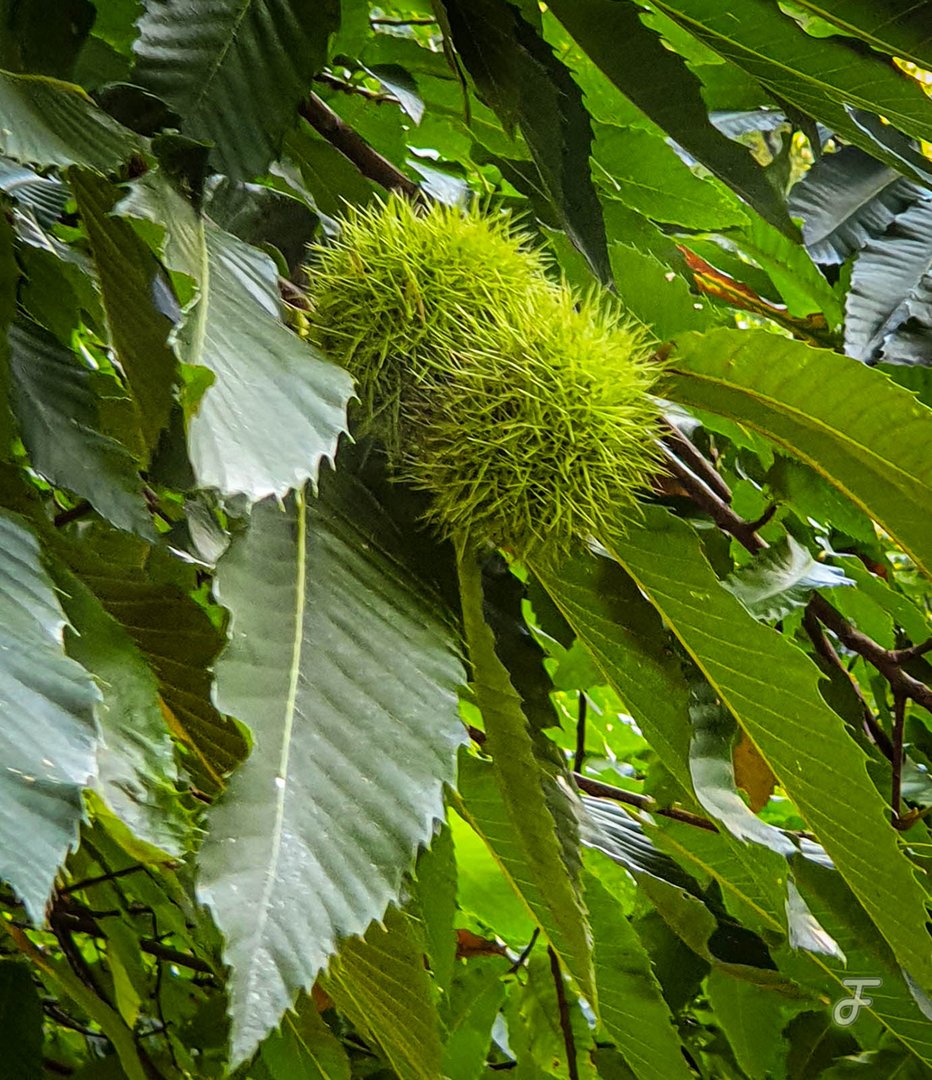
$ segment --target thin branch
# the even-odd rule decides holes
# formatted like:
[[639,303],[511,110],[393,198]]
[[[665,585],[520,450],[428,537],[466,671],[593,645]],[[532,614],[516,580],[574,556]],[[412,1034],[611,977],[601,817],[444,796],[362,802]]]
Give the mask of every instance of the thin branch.
[[[815,593],[809,601],[809,609],[818,620],[832,631],[847,648],[863,657],[886,678],[895,694],[901,693],[932,713],[932,689],[902,670],[902,662],[932,650],[932,641],[901,650],[887,650],[851,624],[821,594]],[[708,513],[712,520],[754,555],[769,546],[755,531],[761,522],[748,522],[735,513],[731,508],[711,487],[674,455],[670,447],[665,447],[668,455],[668,465],[695,503]]]
[[211,975],[215,975],[213,968],[206,962],[197,957],[165,945],[157,941],[145,939],[139,942],[140,950],[158,959],[198,972]]
[[426,199],[419,185],[403,174],[396,166],[381,155],[347,124],[316,94],[312,93],[305,98],[299,109],[300,114],[312,127],[338,150],[366,177],[389,191],[397,191],[415,200],[422,201]]
[[892,742],[893,750],[891,788],[892,819],[894,826],[898,826],[901,820],[902,798],[902,771],[904,756],[904,737],[906,702],[906,696],[902,693],[894,692],[894,718]]
[[667,466],[680,482],[683,488],[698,506],[707,512],[712,519],[721,529],[735,538],[749,551],[755,554],[767,547],[766,542],[757,535],[751,525],[733,511],[726,501],[701,477],[682,461],[666,443],[660,443],[667,455]]
[[84,499],[73,507],[62,511],[53,517],[53,525],[57,528],[63,527],[73,521],[80,519],[93,511],[92,505]]
[[578,788],[590,796],[614,800],[655,815],[661,816],[710,831],[718,831],[717,827],[711,820],[685,810],[672,807],[660,807],[652,797],[627,791],[584,776],[574,771],[573,777]]
[[535,927],[528,943],[514,962],[508,969],[505,974],[514,974],[525,964],[539,937],[540,931],[539,927]]
[[432,17],[400,18],[378,17],[371,17],[369,20],[371,26],[388,26],[397,27],[438,25],[437,19]]
[[393,94],[372,90],[365,86],[342,79],[325,72],[321,72],[314,77],[313,81],[340,92],[361,97],[377,104],[389,103],[397,105],[401,104],[398,98]]
[[146,868],[141,863],[132,866],[77,881],[58,889],[59,896],[66,896],[75,892],[84,890],[96,885],[109,882],[121,877],[142,871]]
[[567,1064],[569,1080],[579,1080],[575,1040],[567,1001],[563,976],[558,958],[552,946],[548,946],[551,972],[553,978],[557,1000],[560,1025],[567,1057]]
[[674,454],[689,467],[694,474],[698,477],[726,503],[731,503],[731,492],[727,484],[714,467],[690,440],[670,424],[670,433],[664,437],[668,447],[673,450]]
[[573,767],[575,772],[581,772],[585,759],[586,753],[585,746],[586,736],[588,699],[585,691],[579,691],[576,732],[576,744]]
[[887,650],[851,624],[823,597],[817,593],[810,599],[809,606],[821,623],[829,628],[847,648],[863,657],[887,679],[894,694],[902,694],[932,713],[932,689],[902,669],[897,655],[904,650]]
[[813,610],[807,606],[803,619],[803,626],[811,640],[816,651],[828,664],[836,668],[849,683],[859,702],[862,710],[864,730],[888,760],[893,761],[893,748],[889,737],[880,724],[868,703],[857,681],[846,668],[834,647],[823,631],[822,627]]

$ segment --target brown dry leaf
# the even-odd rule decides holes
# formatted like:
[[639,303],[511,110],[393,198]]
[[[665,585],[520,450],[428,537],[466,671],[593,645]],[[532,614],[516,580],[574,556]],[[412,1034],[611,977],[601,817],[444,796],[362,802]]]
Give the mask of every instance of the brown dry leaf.
[[756,813],[769,801],[775,787],[775,778],[769,766],[746,734],[742,731],[740,740],[733,748],[733,761],[736,784],[747,793],[751,810]]

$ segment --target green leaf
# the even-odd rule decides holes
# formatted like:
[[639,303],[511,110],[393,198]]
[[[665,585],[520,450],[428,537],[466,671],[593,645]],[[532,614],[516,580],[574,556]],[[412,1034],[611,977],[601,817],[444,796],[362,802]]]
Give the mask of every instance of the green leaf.
[[344,469],[321,478],[321,498],[290,497],[283,508],[273,499],[255,506],[250,525],[218,565],[217,590],[232,614],[231,642],[217,669],[217,702],[252,730],[254,750],[208,815],[209,833],[201,852],[199,892],[226,937],[225,957],[232,970],[230,1007],[234,1058],[241,1062],[277,1022],[299,988],[308,988],[342,937],[362,933],[396,896],[418,845],[430,841],[433,819],[443,817],[442,786],[453,777],[456,747],[464,738],[456,711],[456,687],[462,678],[445,614],[412,565],[410,538],[384,507],[385,492]]
[[870,0],[794,0],[794,5],[826,21],[845,33],[858,37],[879,51],[910,60],[921,68],[932,69],[932,51],[925,11],[911,0],[885,0],[881,6]]
[[[865,755],[846,733],[842,720],[825,705],[818,690],[818,671],[810,660],[778,633],[755,621],[732,595],[722,588],[689,526],[660,509],[648,511],[644,525],[629,524],[626,537],[613,539],[611,550],[659,612],[762,755],[904,967],[924,986],[932,986],[932,950],[917,950],[914,943],[926,934],[924,897],[913,867],[901,850],[888,820],[888,809],[867,774]],[[780,671],[779,681],[761,680],[761,671]]]
[[82,813],[81,791],[96,777],[97,729],[94,710],[100,695],[87,671],[65,655],[62,644],[65,621],[52,583],[43,567],[38,541],[20,517],[4,512],[0,513],[0,675],[0,758],[5,766],[0,771],[0,877],[15,888],[33,921],[40,922],[56,875],[70,848],[76,844]]
[[24,963],[4,958],[0,963],[0,1052],[2,1059],[0,1074],[6,1080],[41,1080],[44,1074],[42,1059],[43,1037],[43,1013],[38,993],[29,968]]
[[292,1080],[299,1076],[304,1080],[350,1080],[350,1062],[342,1045],[321,1017],[316,1004],[310,995],[302,995],[293,1011],[287,1012],[282,1021],[281,1030],[270,1036],[262,1045],[258,1061],[251,1071],[251,1075],[266,1080]]
[[806,606],[814,589],[854,585],[840,568],[815,561],[809,550],[787,534],[782,540],[763,551],[753,560],[731,574],[722,583],[744,606],[750,613],[763,622],[777,622],[793,610]]
[[173,0],[164,0],[157,4],[149,3],[139,25],[133,80],[166,102],[182,117],[182,132],[193,139],[213,143],[215,170],[237,179],[251,179],[263,173],[280,150],[282,138],[293,122],[299,103],[308,91],[312,77],[325,63],[328,39],[339,24],[339,5],[332,0],[323,0],[311,9],[297,0]]
[[596,129],[595,158],[606,174],[602,182],[611,194],[630,208],[653,220],[701,230],[720,229],[748,223],[748,218],[737,199],[714,181],[701,180],[664,140],[647,131],[599,123]]
[[[542,867],[543,858],[535,850],[545,847],[542,841],[522,834],[543,831],[529,826],[525,820],[516,828],[491,764],[465,754],[460,759],[458,790],[461,798],[457,809],[483,839],[517,894],[561,955],[569,955],[572,966],[567,964],[569,970],[592,998],[592,968],[582,967],[581,963],[590,964],[590,941],[581,898],[562,861],[553,869]],[[556,858],[562,858],[548,806],[544,804],[539,813],[548,815],[550,832],[547,839],[557,851]],[[498,918],[480,909],[477,913],[493,930],[498,925]],[[517,931],[518,921],[507,909],[503,913],[503,927],[509,924]],[[537,790],[526,781],[522,788],[537,801]],[[581,956],[569,952],[570,948],[585,949]],[[546,856],[553,865],[554,853],[545,851]],[[570,915],[576,913],[576,922],[570,922]],[[527,942],[512,940],[513,944],[523,945]],[[564,910],[557,910],[558,903],[564,904]],[[571,888],[570,899],[564,899]]]
[[919,86],[896,71],[888,61],[869,52],[854,49],[844,39],[811,37],[769,0],[745,0],[738,12],[724,7],[715,0],[661,0],[655,6],[726,59],[744,69],[777,98],[790,103],[858,146],[896,167],[901,163],[850,117],[849,108],[858,108],[883,115],[896,129],[919,138],[932,138],[932,122],[927,98]]
[[[487,841],[584,994],[592,1000],[592,974],[589,937],[584,905],[578,889],[578,867],[567,856],[554,814],[560,799],[566,800],[568,813],[574,812],[577,799],[565,778],[553,775],[539,761],[521,700],[496,652],[493,633],[484,619],[480,570],[470,550],[459,559],[460,586],[466,642],[473,671],[474,691],[486,728],[485,748],[492,757],[491,774],[498,790],[497,796],[487,790],[486,773],[475,759],[465,758],[461,764],[460,790],[464,798],[467,818]],[[471,778],[472,788],[464,784],[464,777]]]
[[839,327],[844,319],[841,301],[812,260],[804,248],[762,220],[758,219],[752,221],[734,237],[737,247],[763,269],[780,292],[790,314],[801,317],[822,313],[831,327]]
[[717,1021],[723,1029],[731,1045],[738,1063],[751,1080],[766,1080],[775,1066],[778,1052],[781,1048],[780,1034],[788,1019],[787,1013],[779,1008],[773,992],[718,970],[713,970],[708,977],[707,992]]
[[444,826],[434,835],[429,849],[421,851],[417,861],[412,889],[411,907],[421,926],[428,962],[435,985],[445,992],[449,988],[456,959],[456,936],[454,925],[457,909],[457,871],[452,833],[448,826]]
[[188,449],[198,484],[227,494],[244,493],[252,500],[285,492],[315,477],[321,458],[332,457],[345,422],[345,407],[353,389],[349,375],[286,329],[281,320],[275,267],[270,258],[201,218],[165,181],[148,176],[133,184],[129,196],[117,208],[120,214],[150,220],[165,229],[163,248],[168,267],[192,277],[200,291],[188,307],[175,344],[185,364],[204,366],[212,379],[188,424]]
[[155,447],[160,433],[167,423],[172,404],[176,363],[168,343],[172,322],[156,305],[158,290],[165,287],[157,262],[129,224],[109,214],[118,198],[116,190],[104,180],[85,170],[72,169],[69,177],[95,258],[102,298],[114,350],[135,408],[135,415],[149,451]]
[[539,33],[508,0],[442,0],[456,50],[487,103],[493,107],[508,129],[518,126],[528,144],[549,197],[559,213],[563,227],[602,283],[611,279],[602,214],[592,181],[589,161],[592,139],[590,116],[583,103],[582,94],[570,72]]
[[221,716],[211,701],[211,668],[224,640],[207,613],[176,584],[151,579],[143,570],[150,552],[133,538],[119,537],[130,542],[118,547],[111,542],[98,553],[86,545],[73,548],[66,556],[71,567],[101,601],[109,614],[126,630],[155,673],[165,708],[164,717],[170,729],[189,754],[186,763],[198,788],[213,794],[222,786],[223,778],[245,757],[247,746],[243,735],[229,719]]
[[732,749],[736,726],[733,718],[720,704],[713,689],[698,679],[691,688],[690,712],[693,726],[693,734],[690,746],[690,766],[695,792],[700,803],[711,815],[724,824],[731,834],[739,840],[756,842],[786,857],[797,850],[792,841],[778,829],[757,817],[738,794],[733,763]]
[[103,743],[97,753],[99,774],[94,786],[117,816],[138,838],[176,857],[184,853],[186,829],[176,790],[178,779],[172,743],[163,716],[156,677],[125,629],[106,612],[88,587],[62,569],[55,574],[63,593],[63,605],[73,631],[65,633],[68,654],[84,666],[95,678],[103,696],[98,714]]
[[[796,880],[817,920],[836,941],[845,958],[844,963],[836,958],[813,958],[826,966],[839,985],[833,999],[850,995],[842,980],[849,978],[882,978],[882,985],[868,992],[873,1000],[866,1012],[883,1024],[902,1045],[928,1066],[932,1068],[932,1026],[929,1022],[929,1003],[926,997],[924,1010],[904,979],[902,970],[889,947],[865,913],[856,903],[840,875],[809,860],[796,858],[793,863]],[[814,967],[805,963],[806,954],[784,948],[778,956],[781,967],[803,985],[813,984]]]
[[111,172],[143,147],[143,140],[99,109],[80,87],[41,76],[12,74],[0,70],[0,153],[20,162],[44,167],[55,165],[64,166],[76,164],[102,172]]
[[300,173],[300,178],[315,207],[323,214],[336,218],[344,212],[347,204],[364,205],[375,197],[375,188],[339,151],[315,132],[303,119],[285,138],[284,152]]
[[32,466],[52,484],[70,490],[89,501],[99,513],[120,528],[148,536],[152,530],[136,463],[125,446],[102,432],[100,410],[102,402],[91,371],[69,350],[35,324],[24,320],[15,324],[9,333],[12,402],[22,439],[29,453]]
[[733,143],[711,124],[701,92],[701,84],[679,55],[664,45],[659,36],[642,23],[640,6],[628,0],[557,0],[547,5],[594,62],[620,91],[681,146],[758,211],[768,221],[791,236],[796,232],[778,195],[746,148]]
[[610,560],[588,554],[557,565],[533,566],[535,574],[591,655],[606,680],[616,690],[646,738],[667,769],[688,793],[693,789],[688,763],[690,731],[688,689],[680,665],[671,653],[668,639],[657,615],[626,574]]
[[442,1054],[441,1027],[421,946],[409,919],[404,913],[392,908],[385,917],[384,925],[372,924],[364,939],[354,938],[346,941],[331,963],[325,986],[338,1008],[348,1016],[359,1029],[378,1044],[399,1080],[434,1080],[441,1075]]
[[709,303],[693,294],[684,280],[652,254],[623,243],[612,243],[609,250],[615,284],[626,309],[649,326],[660,341],[667,341],[683,331],[705,329],[713,318]]
[[588,871],[585,876],[585,893],[595,937],[594,960],[602,1024],[639,1080],[686,1080],[691,1074],[686,1064],[668,1006],[662,996],[647,953],[619,904],[596,876]]
[[821,264],[839,265],[874,237],[882,235],[896,215],[922,196],[923,188],[855,146],[846,146],[834,153],[825,153],[814,162],[804,177],[792,189],[789,200],[791,214],[803,219],[803,238],[813,259]]
[[927,452],[932,436],[932,412],[886,376],[854,360],[761,331],[736,331],[721,329],[702,335],[682,335],[662,392],[674,401],[724,416],[763,435],[806,463],[855,503],[894,537],[927,575],[932,575],[932,539],[928,527],[928,508],[932,503],[932,463]]
[[[522,949],[531,937],[536,925],[529,910],[519,897],[482,838],[460,815],[451,811],[448,818],[455,849],[457,872],[457,903],[460,910],[472,916],[513,948]],[[467,761],[459,771],[471,767]],[[459,784],[460,790],[464,786],[461,778]]]
[[449,1006],[446,1011],[447,1027],[442,1074],[448,1080],[478,1080],[483,1072],[492,1038],[492,1026],[505,1000],[506,984],[499,976],[508,963],[502,958],[483,958],[472,959],[459,967],[449,998]]

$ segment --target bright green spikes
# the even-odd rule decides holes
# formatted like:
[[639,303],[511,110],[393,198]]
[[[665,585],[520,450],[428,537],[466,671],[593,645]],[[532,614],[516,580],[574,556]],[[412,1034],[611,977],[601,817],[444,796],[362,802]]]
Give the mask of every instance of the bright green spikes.
[[656,462],[654,449],[659,411],[650,391],[658,371],[647,336],[627,323],[616,308],[592,296],[578,298],[567,286],[548,279],[545,260],[507,221],[437,206],[426,213],[398,198],[384,206],[349,214],[337,244],[319,248],[311,271],[314,337],[319,345],[354,374],[366,415],[385,442],[397,473],[433,495],[430,516],[445,534],[492,541],[524,554],[567,549],[573,542],[608,533],[634,502]]

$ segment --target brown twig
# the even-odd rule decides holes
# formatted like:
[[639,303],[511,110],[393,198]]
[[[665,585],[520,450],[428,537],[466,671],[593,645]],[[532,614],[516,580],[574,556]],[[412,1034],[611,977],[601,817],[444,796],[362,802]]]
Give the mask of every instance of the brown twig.
[[540,931],[540,927],[535,927],[529,940],[528,943],[511,966],[507,969],[506,974],[514,974],[525,964],[539,937]]
[[371,17],[369,21],[371,26],[391,26],[396,27],[438,25],[437,19],[432,17],[400,18],[378,17]]
[[932,713],[932,689],[903,670],[899,657],[905,650],[887,650],[851,624],[822,596],[816,593],[809,602],[809,606],[821,623],[830,629],[847,648],[861,656],[880,672],[889,683],[894,694],[901,694]]
[[902,803],[901,795],[902,787],[902,771],[904,756],[904,738],[906,699],[903,693],[894,691],[894,717],[892,741],[893,756],[892,763],[891,793],[892,815],[892,820],[895,827],[900,826]]
[[551,972],[553,978],[557,999],[559,1019],[562,1034],[567,1057],[567,1065],[569,1080],[579,1080],[575,1040],[567,1001],[563,976],[558,958],[552,946],[548,946]]
[[694,813],[673,807],[660,807],[652,797],[624,790],[574,772],[573,777],[578,788],[587,794],[596,798],[610,799],[658,816],[661,816],[710,831],[718,831],[717,826],[710,820]]
[[371,90],[368,87],[339,78],[329,73],[322,72],[315,75],[313,81],[343,93],[359,96],[378,105],[388,103],[397,105],[401,104],[398,98],[393,94]]
[[580,690],[578,701],[576,736],[576,743],[573,768],[576,773],[580,772],[583,766],[586,754],[585,748],[588,704],[587,694]]
[[388,191],[396,191],[421,202],[427,200],[419,185],[406,176],[392,163],[381,155],[347,124],[316,94],[310,93],[304,100],[299,109],[300,115],[324,138],[347,158],[363,175]]
[[768,546],[765,541],[758,536],[750,524],[733,511],[724,498],[715,491],[710,484],[680,459],[669,445],[662,443],[667,455],[666,465],[677,478],[683,488],[697,505],[708,513],[712,519],[721,529],[734,537],[748,550],[755,554]]
[[849,683],[859,702],[862,710],[864,728],[866,732],[888,760],[893,761],[893,748],[889,737],[880,724],[868,703],[858,683],[844,665],[834,647],[825,634],[822,627],[813,610],[807,607],[803,617],[803,626],[811,640],[816,651],[829,665],[837,669]]
[[731,503],[731,492],[727,484],[715,468],[689,439],[673,426],[669,425],[669,433],[664,437],[667,445],[681,461],[725,502]]
[[82,500],[73,507],[62,511],[55,515],[53,519],[53,525],[57,528],[63,527],[73,521],[80,519],[93,511],[92,505],[87,500]]
[[[845,647],[864,658],[886,678],[895,694],[901,693],[932,713],[932,689],[903,670],[902,663],[932,650],[932,641],[900,650],[888,650],[852,625],[821,594],[815,593],[807,606],[817,620],[832,631]],[[707,512],[716,524],[740,543],[752,554],[757,554],[769,545],[755,533],[760,522],[748,522],[735,513],[727,503],[668,449],[669,466],[694,502]]]

